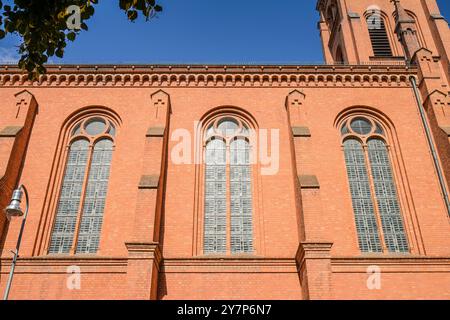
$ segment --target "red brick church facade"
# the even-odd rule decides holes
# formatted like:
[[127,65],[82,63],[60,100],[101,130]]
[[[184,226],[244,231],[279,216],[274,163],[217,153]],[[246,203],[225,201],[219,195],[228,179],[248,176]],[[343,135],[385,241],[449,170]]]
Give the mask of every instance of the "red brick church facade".
[[[32,82],[14,66],[0,67],[0,207],[7,207],[13,189],[23,182],[30,194],[30,209],[11,292],[10,299],[450,299],[450,139],[449,79],[450,31],[434,0],[319,0],[317,6],[325,60],[324,65],[172,65],[114,65],[50,66],[40,81]],[[9,220],[0,214],[0,291],[4,291],[21,222],[20,217]]]

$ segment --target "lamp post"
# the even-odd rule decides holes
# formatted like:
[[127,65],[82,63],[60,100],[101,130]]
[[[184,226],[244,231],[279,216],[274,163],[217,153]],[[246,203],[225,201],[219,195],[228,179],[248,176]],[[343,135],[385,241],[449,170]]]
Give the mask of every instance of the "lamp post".
[[[9,293],[10,291],[15,269],[16,264],[19,256],[19,251],[23,233],[28,213],[29,205],[29,199],[27,190],[24,185],[20,185],[13,193],[10,204],[4,209],[7,219],[10,221],[12,217],[23,217],[19,235],[17,242],[16,249],[12,253],[14,254],[10,272],[4,295],[4,300],[8,300]],[[26,202],[25,213],[20,206],[22,199],[24,193]]]

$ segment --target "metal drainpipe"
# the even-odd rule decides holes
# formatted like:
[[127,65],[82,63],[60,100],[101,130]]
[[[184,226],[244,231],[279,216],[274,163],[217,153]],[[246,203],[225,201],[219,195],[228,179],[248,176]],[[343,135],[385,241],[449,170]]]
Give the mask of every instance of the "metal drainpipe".
[[443,194],[447,209],[447,212],[450,218],[450,203],[448,194],[444,178],[435,147],[433,143],[431,132],[425,114],[422,104],[417,85],[416,80],[414,76],[410,76],[410,80],[412,84],[417,104],[423,125],[425,129],[426,135],[428,142],[433,158],[435,168],[437,172],[442,193]]

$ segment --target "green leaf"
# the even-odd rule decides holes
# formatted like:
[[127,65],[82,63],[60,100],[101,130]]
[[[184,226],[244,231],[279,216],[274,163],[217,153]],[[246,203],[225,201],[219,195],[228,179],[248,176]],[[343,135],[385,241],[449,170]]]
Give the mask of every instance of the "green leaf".
[[127,13],[128,19],[131,21],[135,21],[133,20],[137,19],[138,15],[137,11],[133,10],[132,11],[128,11]]
[[40,74],[45,74],[46,72],[46,68],[43,66],[38,66],[37,69],[37,74],[38,72],[37,76]]
[[74,41],[76,37],[76,36],[75,32],[71,32],[67,34],[67,39],[71,41]]
[[93,6],[88,6],[86,9],[86,13],[90,16],[92,16],[95,12],[95,10]]
[[[44,64],[53,56],[63,58],[68,41],[76,41],[79,32],[68,29],[67,22],[68,15],[66,11],[68,5],[77,5],[81,7],[81,30],[88,30],[87,22],[95,13],[94,5],[98,4],[99,0],[41,0],[37,1],[23,0],[0,0],[0,39],[4,38],[8,33],[16,33],[21,39],[18,50],[20,56],[19,67],[28,73],[30,77],[36,77],[45,72]],[[162,11],[162,7],[158,4],[159,0],[119,0],[119,8],[125,11],[129,20],[134,21],[142,14],[145,18],[150,19],[158,12]]]
[[127,0],[120,0],[119,3],[119,5],[120,9],[125,10],[127,10]]
[[63,58],[64,54],[64,50],[60,48],[59,48],[55,51],[55,55],[59,58]]
[[136,0],[134,6],[137,10],[141,11],[145,10],[146,6],[146,1],[144,0]]
[[124,0],[124,10],[129,10],[131,8],[133,4],[131,0]]

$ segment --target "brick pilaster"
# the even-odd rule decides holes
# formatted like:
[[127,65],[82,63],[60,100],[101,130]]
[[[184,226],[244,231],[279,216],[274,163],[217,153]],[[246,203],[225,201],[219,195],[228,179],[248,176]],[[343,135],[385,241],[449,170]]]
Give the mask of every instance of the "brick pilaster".
[[287,114],[291,139],[290,144],[291,148],[293,175],[293,183],[295,187],[295,192],[296,214],[298,222],[299,239],[304,240],[305,238],[305,230],[302,203],[301,189],[298,177],[298,161],[296,153],[299,148],[298,141],[294,133],[294,127],[297,132],[304,130],[305,132],[307,128],[300,129],[301,117],[301,108],[305,100],[305,93],[295,90],[290,92],[286,99],[285,103]]
[[127,282],[128,292],[128,298],[135,300],[156,300],[158,291],[158,278],[159,270],[162,258],[160,248],[158,243],[125,243],[128,250]]
[[300,243],[296,258],[304,299],[329,299],[331,296],[331,261],[330,252],[332,243],[323,241],[326,237],[321,226],[320,217],[323,217],[322,210],[322,203],[320,191],[320,184],[318,178],[311,170],[311,165],[315,160],[313,156],[311,141],[312,134],[303,119],[302,115],[305,99],[305,94],[296,90],[289,94],[286,100],[286,106],[291,127],[292,133],[292,149],[295,175],[294,182],[296,186],[299,212]]
[[[5,111],[5,116],[10,118],[8,125],[0,129],[0,148],[1,152],[0,159],[0,208],[4,208],[9,203],[13,190],[18,186],[26,156],[29,142],[35,119],[38,109],[38,104],[34,96],[25,89],[15,95],[16,99],[16,103],[15,108],[9,111]],[[3,246],[4,238],[7,224],[6,219],[4,214],[0,214],[0,250]],[[8,112],[14,112],[12,116],[6,114]]]
[[313,300],[327,300],[332,299],[332,284],[331,279],[332,275],[331,270],[331,254],[330,254],[332,243],[324,242],[301,242],[296,257],[297,265],[303,292],[304,299]]
[[127,274],[130,297],[137,299],[157,299],[159,266],[162,259],[160,240],[161,218],[164,212],[163,200],[165,192],[168,149],[170,114],[170,98],[168,94],[161,90],[152,94],[149,127],[146,133],[144,150],[142,174],[139,182],[136,209],[134,219],[134,227],[132,240],[126,243],[128,251],[129,261]]

